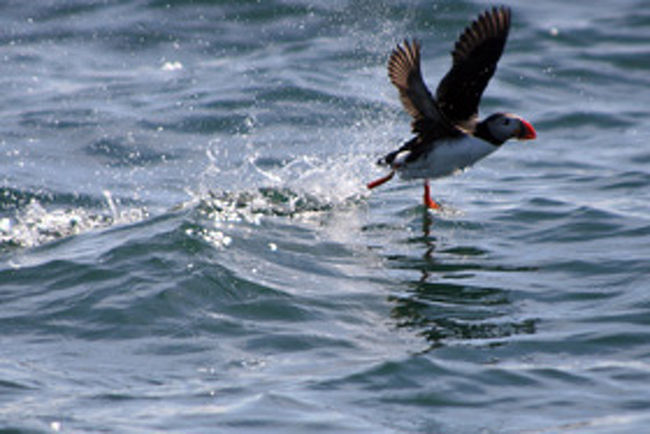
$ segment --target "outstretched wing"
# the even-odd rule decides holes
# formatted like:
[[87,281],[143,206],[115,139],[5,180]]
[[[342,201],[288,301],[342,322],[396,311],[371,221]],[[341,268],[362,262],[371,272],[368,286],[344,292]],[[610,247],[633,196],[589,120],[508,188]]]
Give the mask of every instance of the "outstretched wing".
[[388,74],[391,81],[399,91],[401,101],[406,111],[413,117],[412,128],[414,132],[424,133],[446,124],[440,113],[435,101],[423,80],[420,67],[420,45],[415,39],[410,43],[405,39],[403,45],[398,45],[392,52],[388,64]]
[[486,11],[468,26],[456,42],[452,55],[453,59],[452,67],[440,82],[436,92],[436,98],[438,106],[442,113],[453,123],[467,128],[473,124],[477,116],[480,99],[489,81],[496,69],[497,63],[502,54],[507,38],[509,30],[511,13],[509,8],[503,7],[495,8]]

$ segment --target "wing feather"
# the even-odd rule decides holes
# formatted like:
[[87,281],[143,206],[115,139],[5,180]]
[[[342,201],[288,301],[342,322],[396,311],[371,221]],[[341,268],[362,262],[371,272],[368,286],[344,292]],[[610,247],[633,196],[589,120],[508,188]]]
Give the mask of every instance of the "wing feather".
[[398,45],[392,52],[388,64],[388,74],[391,81],[399,91],[400,99],[406,111],[413,117],[412,128],[414,132],[423,133],[446,124],[438,109],[437,104],[423,80],[420,65],[420,44],[414,39],[411,43],[406,39],[402,45]]
[[451,68],[441,81],[436,91],[436,97],[437,105],[442,114],[453,123],[467,129],[472,129],[478,113],[478,106],[482,95],[496,69],[497,64],[503,52],[509,31],[511,13],[509,7],[496,7],[482,13],[463,33],[458,39],[452,52],[453,63]]

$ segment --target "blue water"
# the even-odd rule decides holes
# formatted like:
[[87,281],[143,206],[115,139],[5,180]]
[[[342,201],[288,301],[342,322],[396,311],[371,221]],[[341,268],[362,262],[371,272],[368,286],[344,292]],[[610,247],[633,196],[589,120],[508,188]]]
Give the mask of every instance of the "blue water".
[[373,161],[410,137],[408,120],[384,69],[390,49],[407,36],[422,41],[424,76],[432,88],[447,70],[454,38],[487,5],[483,2],[374,0],[313,2],[301,0],[238,1],[70,0],[27,2],[11,0],[0,3],[0,320],[0,432],[252,432],[635,433],[647,431],[650,416],[650,1],[512,2],[513,26],[504,57],[483,99],[482,114],[508,110],[528,118],[538,131],[537,141],[508,144],[468,172],[432,183],[433,194],[445,210],[426,214],[421,204],[421,184],[395,180],[369,193],[363,184],[383,174]]

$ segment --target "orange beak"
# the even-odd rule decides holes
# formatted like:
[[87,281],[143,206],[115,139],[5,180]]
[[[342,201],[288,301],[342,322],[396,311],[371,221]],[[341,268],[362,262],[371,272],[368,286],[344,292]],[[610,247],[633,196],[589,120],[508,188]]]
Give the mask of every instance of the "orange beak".
[[523,119],[520,119],[521,127],[520,126],[520,131],[517,137],[520,140],[527,140],[534,139],[537,137],[536,132],[532,125],[527,121]]

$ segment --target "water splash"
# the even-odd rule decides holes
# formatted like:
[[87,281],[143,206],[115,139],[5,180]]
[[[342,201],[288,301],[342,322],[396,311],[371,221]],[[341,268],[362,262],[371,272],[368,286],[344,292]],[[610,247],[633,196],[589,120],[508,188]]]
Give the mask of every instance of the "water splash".
[[17,210],[14,216],[0,218],[0,249],[8,247],[34,247],[60,239],[119,224],[126,224],[140,221],[148,217],[148,213],[145,208],[133,207],[119,209],[109,192],[104,190],[108,212],[98,212],[80,207],[61,208],[49,209],[36,199],[32,199],[25,207]]

